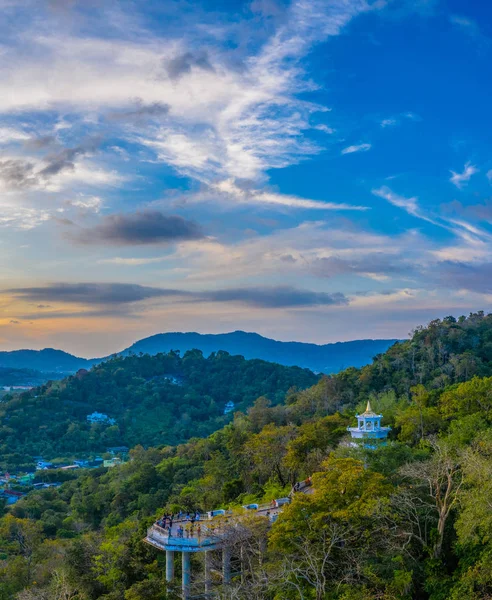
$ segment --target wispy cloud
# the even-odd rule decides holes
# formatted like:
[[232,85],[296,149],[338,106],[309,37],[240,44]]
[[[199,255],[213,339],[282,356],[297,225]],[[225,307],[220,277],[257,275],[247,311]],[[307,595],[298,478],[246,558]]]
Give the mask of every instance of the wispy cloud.
[[241,186],[232,179],[227,179],[216,184],[212,184],[211,189],[218,192],[234,202],[258,204],[269,206],[280,206],[303,209],[311,209],[333,211],[359,211],[368,210],[369,207],[358,205],[353,205],[346,203],[341,203],[308,199],[286,194],[282,194],[271,191],[266,191],[255,189],[250,186]]
[[[231,63],[229,45],[211,44],[207,26],[193,22],[193,15],[188,15],[189,36],[179,39],[158,37],[149,32],[144,42],[136,36],[106,40],[76,32],[66,36],[29,32],[29,59],[17,56],[15,64],[5,70],[0,87],[0,111],[63,110],[69,113],[91,113],[108,117],[125,129],[124,135],[152,149],[159,160],[167,163],[183,174],[208,182],[230,177],[261,179],[267,170],[294,164],[319,151],[320,147],[302,134],[311,129],[310,116],[326,108],[301,99],[300,94],[316,87],[303,70],[301,62],[316,43],[339,34],[349,22],[360,14],[378,8],[363,0],[344,1],[294,0],[280,25],[260,47],[242,57],[240,70]],[[145,132],[132,130],[131,121],[143,117],[159,117]],[[208,49],[195,49],[203,37],[207,37]],[[138,90],[138,106],[130,96],[133,90]],[[317,126],[324,131],[331,134],[332,128]],[[83,81],[77,74],[84,72]]]
[[450,15],[449,20],[455,26],[468,35],[474,38],[481,38],[482,36],[478,25],[476,21],[468,17],[461,15],[453,14],[455,15]]
[[454,185],[460,189],[469,181],[471,177],[479,171],[477,167],[473,165],[469,162],[467,162],[464,167],[464,170],[460,173],[451,170],[451,175],[450,180]]
[[359,152],[364,152],[370,150],[372,146],[370,143],[361,143],[361,144],[349,146],[341,150],[341,154],[343,155],[348,154]]
[[318,130],[331,135],[331,134],[335,133],[336,130],[335,129],[324,124],[319,124],[314,126],[314,129]]
[[387,185],[380,188],[371,190],[373,194],[386,200],[393,205],[403,209],[411,215],[422,219],[418,204],[418,199],[415,197],[408,198],[393,192]]
[[7,292],[19,298],[30,301],[53,302],[90,305],[121,304],[140,302],[153,298],[184,295],[184,292],[134,284],[118,283],[56,283],[40,287],[30,287],[9,289]]
[[407,198],[394,192],[385,185],[381,188],[372,190],[373,194],[386,200],[395,206],[401,208],[411,215],[435,226],[445,230],[460,240],[461,246],[455,246],[452,248],[442,248],[434,251],[435,256],[457,256],[461,253],[465,256],[480,256],[492,241],[492,234],[463,220],[441,215],[435,215],[431,212],[425,211],[419,206],[417,197]]
[[[89,306],[122,305],[138,303],[148,300],[161,298],[163,299],[181,297],[184,301],[222,303],[235,303],[258,308],[299,308],[317,306],[348,305],[348,298],[340,293],[330,293],[307,290],[289,286],[255,286],[236,288],[228,288],[209,291],[190,291],[175,289],[168,289],[131,284],[117,283],[87,283],[65,284],[60,283],[39,287],[15,288],[7,292],[27,301],[50,301],[65,304],[77,304]],[[43,318],[48,318],[50,313],[43,313]]]

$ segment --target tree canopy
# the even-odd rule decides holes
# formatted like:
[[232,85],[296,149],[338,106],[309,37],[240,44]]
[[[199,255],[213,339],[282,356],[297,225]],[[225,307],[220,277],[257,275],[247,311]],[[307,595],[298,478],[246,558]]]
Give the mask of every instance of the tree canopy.
[[[310,494],[296,493],[271,528],[261,517],[244,519],[232,552],[249,560],[245,571],[220,592],[223,598],[285,600],[481,600],[492,597],[492,448],[490,348],[492,318],[479,313],[460,319],[447,318],[416,330],[411,340],[397,345],[362,370],[351,369],[331,377],[324,377],[303,391],[286,382],[280,395],[278,382],[254,392],[247,376],[230,379],[250,390],[233,418],[208,436],[194,437],[176,445],[134,446],[129,462],[109,470],[103,468],[84,472],[57,488],[33,492],[7,510],[0,520],[0,600],[52,600],[159,600],[176,597],[173,588],[166,592],[162,554],[142,542],[147,526],[165,512],[227,508],[242,515],[242,505],[289,495],[293,484],[310,476],[314,485]],[[354,445],[346,430],[368,399],[392,429],[386,445]],[[123,374],[118,361],[107,366],[116,381],[132,382],[134,377],[153,377],[148,357],[132,357]],[[203,377],[204,359],[196,354],[184,358],[166,357],[157,360],[179,360],[181,377]],[[120,386],[102,378],[98,390],[108,399]],[[65,382],[75,391],[85,379]],[[270,382],[270,372],[265,366],[261,377]],[[214,360],[234,363],[235,358],[225,356]]]

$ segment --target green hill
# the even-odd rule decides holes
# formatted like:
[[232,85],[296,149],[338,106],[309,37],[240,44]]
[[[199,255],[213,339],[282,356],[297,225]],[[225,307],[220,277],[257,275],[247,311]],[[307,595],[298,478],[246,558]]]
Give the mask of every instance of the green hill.
[[[246,409],[260,396],[266,395],[275,403],[281,402],[288,389],[294,386],[305,389],[319,378],[309,371],[295,367],[287,367],[259,360],[248,360],[219,351],[205,359],[200,351],[188,351],[182,358],[176,353],[112,358],[88,371],[82,370],[60,382],[56,381],[13,397],[7,395],[0,407],[0,448],[4,463],[9,461],[6,455],[20,454],[24,457],[42,455],[46,458],[92,451],[101,452],[109,446],[119,446],[176,444],[195,436],[205,436],[224,425],[231,418],[223,415],[226,402],[232,401],[237,409]],[[108,423],[89,424],[86,417],[95,411],[108,416]]]

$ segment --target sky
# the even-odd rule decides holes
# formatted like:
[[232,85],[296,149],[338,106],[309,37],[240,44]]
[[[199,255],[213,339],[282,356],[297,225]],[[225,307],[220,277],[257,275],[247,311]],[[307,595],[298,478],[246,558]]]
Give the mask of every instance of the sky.
[[366,338],[406,338],[412,329],[435,318],[489,309],[492,298],[492,167],[490,99],[492,95],[492,6],[480,0],[197,0],[0,0],[0,349],[58,347],[81,356],[101,356],[123,349],[139,338],[165,331],[225,332],[240,329],[279,339],[321,343]]

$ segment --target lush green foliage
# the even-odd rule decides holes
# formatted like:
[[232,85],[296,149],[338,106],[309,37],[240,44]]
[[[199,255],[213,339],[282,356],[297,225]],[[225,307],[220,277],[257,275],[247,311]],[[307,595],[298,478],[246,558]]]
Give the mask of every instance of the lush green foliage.
[[[189,351],[182,357],[175,353],[114,358],[88,371],[83,371],[60,382],[54,382],[7,400],[0,408],[0,453],[4,455],[19,454],[18,461],[24,462],[33,456],[42,455],[46,458],[92,451],[100,452],[111,446],[144,444],[149,445],[176,444],[195,436],[206,436],[231,419],[224,417],[224,406],[229,401],[235,402],[237,409],[246,409],[258,396],[268,395],[274,403],[280,402],[292,386],[303,388],[313,384],[317,378],[312,372],[295,367],[286,367],[258,360],[245,361],[242,357],[219,352],[205,359],[200,351]],[[94,411],[101,412],[116,420],[115,424],[89,424],[85,418]],[[14,457],[8,467],[16,466]]]
[[[20,600],[50,599],[97,600],[161,600],[175,597],[172,590],[166,595],[161,554],[141,542],[147,525],[163,511],[239,507],[247,502],[264,501],[287,494],[292,483],[312,474],[314,494],[297,494],[268,533],[268,550],[259,560],[258,538],[265,533],[253,519],[244,526],[250,533],[240,542],[252,558],[243,583],[238,576],[223,593],[223,598],[280,600],[310,599],[323,600],[481,600],[492,597],[492,422],[488,343],[492,330],[491,317],[475,315],[456,323],[448,319],[417,331],[413,339],[389,350],[370,367],[324,379],[305,391],[288,391],[284,403],[276,404],[261,397],[243,414],[236,414],[233,421],[206,438],[196,438],[175,447],[133,448],[131,461],[116,469],[90,471],[58,488],[33,493],[12,507],[0,522],[0,549],[7,559],[0,570],[0,600],[16,597]],[[372,449],[346,444],[346,424],[351,423],[358,403],[370,397],[392,428],[389,444]],[[477,368],[456,369],[466,359]],[[432,366],[429,358],[443,356]]]

